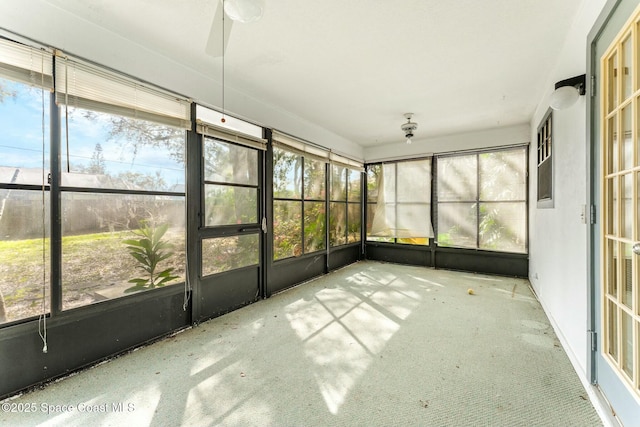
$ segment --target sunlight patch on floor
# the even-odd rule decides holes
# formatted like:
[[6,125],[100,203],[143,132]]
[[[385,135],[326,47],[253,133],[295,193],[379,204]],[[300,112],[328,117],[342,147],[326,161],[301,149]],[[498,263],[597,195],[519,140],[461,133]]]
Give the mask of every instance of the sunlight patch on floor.
[[413,291],[398,290],[392,289],[382,289],[371,296],[370,301],[377,306],[378,306],[399,319],[404,320],[410,315],[412,311],[419,302],[419,296],[415,296]]
[[349,391],[354,385],[359,377],[364,373],[371,362],[372,358],[363,345],[357,342],[349,331],[343,326],[337,323],[332,323],[321,332],[305,343],[305,354],[313,363],[314,376],[318,384],[321,393],[329,410],[333,415],[337,414]]
[[195,360],[190,360],[190,373],[192,377],[197,375],[205,370],[229,357],[233,357],[235,351],[233,347],[228,345],[224,345],[225,343],[223,339],[212,340],[211,344],[204,348],[194,349],[194,354],[196,354]]
[[392,274],[385,274],[378,278],[375,272],[368,271],[353,274],[344,279],[348,284],[348,288],[325,288],[316,293],[313,299],[300,299],[286,306],[286,315],[291,327],[303,342],[304,354],[312,363],[313,374],[329,411],[333,414],[337,414],[350,392],[388,342],[400,328],[400,322],[408,317],[421,300],[421,296],[402,280]]
[[191,362],[190,371],[190,375],[195,376],[219,362],[228,357],[232,357],[234,353],[234,349],[232,347],[223,345],[218,345],[214,351],[209,351],[205,353],[199,352],[196,360],[189,361]]
[[347,281],[351,281],[353,277],[357,278],[362,277],[366,284],[373,285],[377,284],[380,285],[388,285],[392,282],[397,279],[397,276],[391,273],[382,271],[379,269],[371,269],[368,271],[362,271],[358,273],[353,274],[350,278],[347,278]]
[[445,285],[423,278],[415,276],[410,275],[411,278],[420,282],[427,283],[430,285],[437,286],[443,288],[445,287]]
[[[189,390],[186,400],[183,424],[187,425],[196,421],[200,424],[206,421],[205,425],[216,424],[221,420],[233,415],[239,407],[245,404],[247,400],[247,396],[241,382],[252,374],[245,371],[247,366],[252,366],[248,359],[242,358],[221,369],[217,368],[213,374],[202,373],[202,380]],[[211,419],[205,420],[193,418],[199,414],[207,414]],[[216,396],[215,402],[211,401],[211,396]]]
[[[49,427],[58,426],[62,426],[73,425],[72,421],[77,415],[77,411],[70,411],[68,412],[61,412],[57,415],[53,415],[43,423],[39,425]],[[42,408],[42,406],[38,406],[38,409],[42,412],[46,412]],[[55,409],[51,409],[50,412],[55,413]],[[52,403],[51,405],[56,405]]]
[[[125,413],[127,421],[131,420],[131,424],[136,426],[149,425],[152,420],[148,417],[153,414],[153,411],[140,411],[139,408],[157,408],[161,401],[163,390],[161,385],[157,383],[153,383],[132,393],[126,397],[123,397],[119,403],[123,403],[123,412],[112,412],[105,417],[104,425],[117,425],[121,423]],[[99,403],[104,401],[101,399],[94,399]],[[130,403],[134,405],[131,407],[126,406]]]

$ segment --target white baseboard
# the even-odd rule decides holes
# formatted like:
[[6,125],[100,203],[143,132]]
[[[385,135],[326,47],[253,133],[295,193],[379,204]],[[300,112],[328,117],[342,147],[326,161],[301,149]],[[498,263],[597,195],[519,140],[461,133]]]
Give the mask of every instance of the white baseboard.
[[619,420],[614,416],[610,406],[606,398],[596,385],[591,384],[576,355],[566,339],[562,331],[544,303],[538,296],[532,286],[531,288],[533,293],[543,309],[552,326],[552,327],[572,365],[598,415],[599,415],[605,427],[623,427]]

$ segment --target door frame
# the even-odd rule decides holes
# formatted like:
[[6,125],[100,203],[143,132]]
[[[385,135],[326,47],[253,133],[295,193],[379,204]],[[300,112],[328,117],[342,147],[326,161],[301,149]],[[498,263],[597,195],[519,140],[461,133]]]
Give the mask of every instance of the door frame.
[[[606,416],[617,421],[624,420],[624,414],[615,410],[629,402],[625,397],[621,403],[619,396],[626,393],[632,402],[637,399],[622,383],[613,387],[616,397],[613,392],[607,395],[601,387],[601,381],[598,363],[607,363],[599,355],[604,346],[601,320],[603,296],[601,292],[601,270],[603,266],[601,260],[601,225],[604,206],[601,202],[601,144],[600,121],[601,83],[600,57],[597,50],[598,43],[606,43],[603,52],[613,41],[640,1],[635,4],[621,0],[607,0],[587,37],[587,60],[586,67],[587,81],[590,85],[588,102],[586,103],[587,183],[588,187],[586,203],[589,211],[589,218],[587,230],[587,269],[588,289],[587,297],[588,309],[587,315],[588,329],[587,368],[586,372],[588,381],[595,386],[596,395],[602,406],[608,409]],[[617,13],[624,13],[627,17],[613,16]],[[608,27],[613,19],[617,27]],[[618,19],[623,19],[623,23],[617,24]],[[626,12],[627,7],[631,10]]]
[[[247,144],[196,132],[195,118],[192,131],[188,132],[187,149],[187,161],[189,165],[187,177],[187,247],[191,256],[188,261],[188,287],[190,291],[191,315],[190,323],[194,325],[209,319],[226,313],[264,298],[265,268],[264,258],[265,254],[266,231],[263,226],[265,215],[265,150]],[[204,171],[204,143],[207,138],[223,143],[255,150],[257,154],[257,222],[248,224],[236,224],[217,226],[205,226],[204,221],[205,212]],[[259,240],[258,245],[258,263],[205,276],[202,273],[203,256],[202,251],[202,241],[208,238],[239,236],[256,234]],[[192,104],[192,117],[196,117],[196,104]]]

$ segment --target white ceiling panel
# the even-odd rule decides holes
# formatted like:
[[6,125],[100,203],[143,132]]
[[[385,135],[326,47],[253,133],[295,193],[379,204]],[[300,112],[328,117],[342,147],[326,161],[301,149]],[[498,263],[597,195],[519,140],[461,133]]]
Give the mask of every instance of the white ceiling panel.
[[[286,111],[364,147],[400,142],[404,138],[399,126],[404,122],[403,113],[411,111],[417,124],[415,140],[525,123],[530,120],[551,68],[562,47],[562,42],[583,0],[402,0],[266,0],[265,14],[260,21],[248,24],[233,23],[225,55],[225,84],[247,96]],[[206,52],[218,0],[46,0],[51,4],[219,81],[221,77],[222,59]],[[221,34],[214,32],[213,39],[221,42]]]

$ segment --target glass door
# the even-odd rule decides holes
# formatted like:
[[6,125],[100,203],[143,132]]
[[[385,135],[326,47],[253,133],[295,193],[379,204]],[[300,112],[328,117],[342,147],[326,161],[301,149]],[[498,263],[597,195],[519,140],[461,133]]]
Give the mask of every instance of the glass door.
[[600,97],[593,116],[598,128],[601,142],[598,155],[600,159],[599,171],[602,212],[599,240],[600,286],[595,289],[597,332],[600,338],[595,358],[597,383],[611,404],[614,411],[625,425],[633,420],[632,414],[636,414],[640,405],[640,296],[640,157],[639,130],[640,75],[638,68],[640,9],[633,10],[638,5],[637,1],[622,1],[612,16],[596,45],[596,54],[599,61],[595,74],[601,81],[596,95]]
[[262,178],[264,151],[251,147],[233,143],[219,139],[202,136],[202,166],[201,225],[199,229],[199,237],[201,254],[199,275],[200,279],[200,318],[207,318],[221,314],[258,300],[261,294],[262,273],[263,205]]

